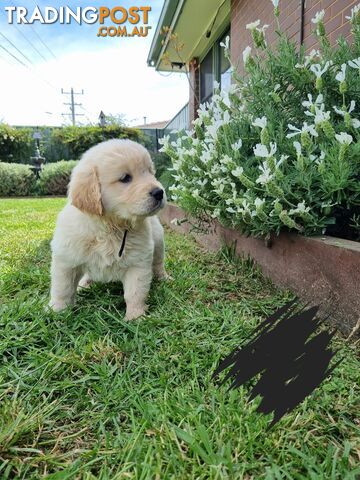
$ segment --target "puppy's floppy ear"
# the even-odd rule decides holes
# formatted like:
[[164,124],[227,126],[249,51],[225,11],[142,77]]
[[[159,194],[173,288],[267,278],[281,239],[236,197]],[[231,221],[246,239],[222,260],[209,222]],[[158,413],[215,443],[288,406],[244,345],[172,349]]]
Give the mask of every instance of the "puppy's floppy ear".
[[91,214],[102,215],[103,213],[103,206],[101,200],[101,191],[100,184],[96,167],[91,167],[87,169],[78,170],[74,169],[73,175],[70,182],[69,189],[69,195],[72,204],[80,210]]

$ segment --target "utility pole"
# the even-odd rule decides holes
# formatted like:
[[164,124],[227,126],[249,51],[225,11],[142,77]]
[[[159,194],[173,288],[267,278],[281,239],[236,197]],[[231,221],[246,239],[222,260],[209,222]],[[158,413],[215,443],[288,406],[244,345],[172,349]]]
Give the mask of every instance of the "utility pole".
[[84,114],[82,114],[76,113],[75,107],[78,106],[82,106],[82,104],[80,103],[75,103],[75,95],[84,95],[84,89],[80,92],[74,92],[75,91],[72,87],[70,92],[65,92],[62,88],[60,92],[64,95],[70,95],[70,102],[72,103],[64,103],[64,105],[69,105],[70,107],[70,113],[65,113],[61,115],[71,115],[72,123],[73,126],[77,125],[76,124],[76,117],[79,116],[84,116]]

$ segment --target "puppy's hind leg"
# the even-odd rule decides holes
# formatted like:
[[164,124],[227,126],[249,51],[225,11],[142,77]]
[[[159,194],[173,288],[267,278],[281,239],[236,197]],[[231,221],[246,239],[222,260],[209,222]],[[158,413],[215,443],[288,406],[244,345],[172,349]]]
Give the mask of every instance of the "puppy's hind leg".
[[74,268],[70,267],[54,256],[52,260],[51,271],[51,299],[49,304],[52,309],[57,312],[63,310],[74,303],[77,286],[81,275],[81,270],[78,268]]
[[162,226],[158,218],[154,217],[152,221],[152,229],[154,244],[153,269],[155,279],[160,280],[165,280],[171,278],[165,270],[164,261],[165,254],[164,235],[164,231]]
[[81,278],[78,285],[77,290],[77,291],[81,291],[82,289],[86,289],[90,287],[93,283],[93,282],[88,274],[84,274]]

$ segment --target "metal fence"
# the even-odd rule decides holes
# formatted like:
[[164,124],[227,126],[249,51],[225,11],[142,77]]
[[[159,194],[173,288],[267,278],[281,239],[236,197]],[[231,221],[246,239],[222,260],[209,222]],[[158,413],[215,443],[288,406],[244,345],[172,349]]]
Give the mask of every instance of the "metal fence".
[[176,131],[187,130],[189,127],[189,103],[187,103],[174,117],[165,127],[164,130],[164,135],[168,135],[175,130]]
[[187,130],[189,127],[189,104],[187,103],[168,123],[163,129],[142,128],[142,131],[147,138],[148,142],[147,147],[150,151],[157,153],[161,147],[159,140],[166,135],[175,136],[175,132],[183,130]]

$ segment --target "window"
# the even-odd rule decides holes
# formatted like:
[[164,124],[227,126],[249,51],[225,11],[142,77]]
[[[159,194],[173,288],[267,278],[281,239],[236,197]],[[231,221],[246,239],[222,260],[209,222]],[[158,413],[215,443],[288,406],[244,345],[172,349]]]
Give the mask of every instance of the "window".
[[224,48],[220,46],[220,43],[225,43],[227,38],[230,34],[228,31],[224,36],[218,43],[219,53],[219,66],[220,70],[219,75],[219,82],[222,89],[228,89],[231,84],[231,65],[229,61],[226,57],[224,52]]
[[222,90],[228,88],[231,84],[231,66],[229,61],[224,54],[224,48],[220,46],[220,43],[225,43],[226,37],[230,35],[229,31],[217,40],[200,64],[200,104],[210,100],[213,94],[214,81],[217,81],[220,85]]
[[213,61],[213,49],[211,49],[202,62],[200,68],[200,103],[204,103],[210,99],[213,93],[214,76]]

